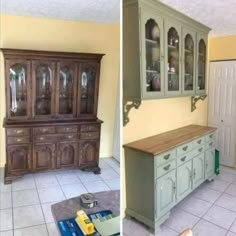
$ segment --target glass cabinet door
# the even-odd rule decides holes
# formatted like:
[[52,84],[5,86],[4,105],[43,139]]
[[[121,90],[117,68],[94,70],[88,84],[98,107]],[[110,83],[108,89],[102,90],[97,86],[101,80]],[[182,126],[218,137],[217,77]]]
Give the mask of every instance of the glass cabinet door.
[[81,115],[96,115],[96,111],[95,109],[97,101],[97,96],[96,92],[97,80],[98,75],[97,74],[97,64],[82,64],[80,68],[80,74],[79,87],[80,93],[79,110]]
[[167,67],[166,69],[167,73],[166,90],[166,94],[173,95],[179,95],[181,91],[181,76],[180,78],[181,63],[180,52],[181,54],[180,47],[181,49],[180,40],[180,35],[181,29],[177,29],[179,28],[171,26],[166,29],[168,29],[166,33],[167,33]]
[[65,64],[67,63],[59,63],[58,69],[59,69],[57,78],[58,82],[58,87],[57,89],[58,93],[56,99],[57,104],[58,102],[57,109],[57,114],[63,116],[75,116],[76,114],[76,100],[75,102],[76,94],[76,83],[75,76],[76,72],[75,71],[76,67],[75,64],[71,63]]
[[197,82],[196,93],[203,93],[205,92],[206,74],[206,44],[204,40],[205,39],[202,39],[198,40],[198,58],[197,75]]
[[143,40],[143,69],[143,94],[145,98],[154,98],[160,96],[164,94],[163,87],[164,89],[163,78],[164,64],[163,57],[164,59],[163,46],[163,19],[156,17],[157,16],[150,17],[149,13],[148,16],[143,15],[143,37],[145,37],[145,40]]
[[20,119],[29,117],[30,114],[29,109],[28,101],[30,101],[29,86],[29,77],[30,63],[26,61],[7,61],[7,72],[6,70],[7,76],[7,89],[8,116],[11,119]]
[[193,35],[195,34],[185,33],[184,36],[184,49],[183,54],[184,58],[183,71],[183,79],[184,77],[183,86],[183,93],[186,94],[190,94],[194,95],[195,87],[195,59],[194,55],[195,51],[195,41]]
[[52,116],[54,111],[53,110],[53,103],[54,105],[53,96],[54,98],[53,91],[54,91],[53,86],[54,83],[53,78],[54,70],[55,66],[53,63],[49,62],[33,62],[33,91],[35,94],[34,99],[35,97],[35,101],[33,107],[33,114],[36,116],[45,117]]

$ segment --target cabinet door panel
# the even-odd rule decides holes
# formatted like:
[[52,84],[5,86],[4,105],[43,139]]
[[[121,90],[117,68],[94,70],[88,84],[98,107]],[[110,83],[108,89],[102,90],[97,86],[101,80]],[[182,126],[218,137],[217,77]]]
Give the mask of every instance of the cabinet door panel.
[[56,101],[56,114],[57,116],[66,117],[72,117],[76,116],[76,100],[77,82],[77,78],[76,76],[77,72],[77,68],[75,63],[65,62],[59,62],[57,68],[57,80]]
[[33,169],[35,170],[39,170],[50,169],[55,168],[55,144],[35,144],[33,150]]
[[162,216],[166,213],[173,207],[176,202],[176,170],[174,170],[169,173],[156,180],[156,212],[157,216],[156,217],[158,218]]
[[212,148],[206,151],[205,162],[205,177],[206,179],[214,175],[215,159],[215,148]]
[[205,179],[204,176],[205,168],[204,153],[199,155],[194,158],[193,159],[193,189],[200,185],[204,180]]
[[7,153],[8,173],[13,174],[11,175],[17,174],[15,175],[20,174],[30,171],[31,165],[31,150],[30,145],[15,145],[11,146],[8,146],[7,149]]
[[90,140],[91,141],[84,141],[80,143],[80,151],[79,164],[80,166],[94,164],[98,163],[99,155],[99,143],[98,141],[94,141]]
[[165,68],[166,73],[165,86],[165,94],[168,96],[173,96],[180,95],[181,93],[181,76],[182,70],[181,66],[182,62],[181,48],[182,44],[181,40],[182,38],[181,30],[181,26],[174,23],[170,22],[167,21],[165,25],[165,37],[166,53],[167,57],[165,63],[166,67]]
[[70,143],[60,143],[58,144],[57,163],[57,168],[68,167],[72,167],[77,165],[77,155],[78,157],[77,146],[78,146],[76,142],[72,142]]
[[26,60],[7,60],[6,63],[6,77],[7,99],[7,108],[8,118],[11,119],[28,119],[30,116],[30,102],[31,98],[30,91],[30,62]]
[[41,118],[42,119],[46,119],[55,116],[54,106],[55,100],[55,63],[48,61],[33,61],[33,84],[32,88],[33,96],[33,103],[32,107],[33,113],[33,117]]
[[186,196],[192,191],[192,160],[189,161],[177,169],[177,200],[179,201],[181,200]]
[[160,97],[164,95],[164,45],[163,18],[154,14],[146,13],[142,10],[141,20],[141,24],[142,46],[142,93],[144,98],[151,98]]

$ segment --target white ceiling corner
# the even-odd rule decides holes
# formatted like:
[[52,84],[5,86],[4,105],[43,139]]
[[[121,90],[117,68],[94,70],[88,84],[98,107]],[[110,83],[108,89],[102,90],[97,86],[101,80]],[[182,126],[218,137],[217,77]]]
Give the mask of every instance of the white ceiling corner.
[[104,23],[119,23],[120,9],[120,0],[0,0],[0,13],[5,13],[15,15],[32,16],[41,17],[56,18],[68,20],[85,21]]
[[236,35],[236,0],[159,0],[162,2],[189,16],[194,19],[206,25],[212,29],[209,36],[212,37],[217,37],[229,35]]

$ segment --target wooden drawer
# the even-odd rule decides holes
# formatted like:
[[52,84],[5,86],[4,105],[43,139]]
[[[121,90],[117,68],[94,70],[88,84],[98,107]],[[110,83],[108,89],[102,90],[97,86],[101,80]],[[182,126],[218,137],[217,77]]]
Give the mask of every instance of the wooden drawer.
[[203,145],[205,141],[204,137],[202,137],[197,139],[196,139],[192,141],[193,145],[193,148],[195,148]]
[[56,132],[59,133],[77,133],[78,131],[78,126],[58,126],[60,127],[56,127]]
[[215,140],[211,140],[211,141],[205,144],[205,150],[207,150],[207,149],[215,147]]
[[77,140],[78,138],[78,134],[65,134],[63,135],[42,135],[34,136],[34,142],[45,143],[51,143],[67,141],[73,140]]
[[80,125],[80,131],[83,132],[90,132],[93,131],[91,132],[100,131],[100,125],[96,124],[91,124],[89,125]]
[[54,134],[55,132],[55,127],[36,127],[38,128],[33,128],[33,135],[44,134]]
[[30,129],[28,128],[8,128],[7,131],[7,136],[25,136],[30,135]]
[[164,165],[161,165],[163,166],[157,168],[156,171],[156,178],[158,178],[165,174],[166,174],[172,170],[176,168],[176,161],[175,159],[169,162]]
[[208,142],[210,142],[215,140],[215,133],[211,133],[205,136],[205,140],[206,144]]
[[193,148],[193,142],[189,142],[189,143],[184,144],[178,147],[177,148],[177,156],[180,156],[192,150]]
[[88,133],[81,133],[80,135],[80,139],[99,139],[100,135],[99,132],[90,132]]
[[20,137],[8,137],[7,139],[7,143],[10,144],[23,144],[30,143],[30,137],[28,136],[22,136]]
[[167,163],[168,162],[176,158],[176,149],[172,149],[174,150],[171,150],[167,152],[163,153],[159,155],[155,156],[156,161],[156,165],[157,167]]

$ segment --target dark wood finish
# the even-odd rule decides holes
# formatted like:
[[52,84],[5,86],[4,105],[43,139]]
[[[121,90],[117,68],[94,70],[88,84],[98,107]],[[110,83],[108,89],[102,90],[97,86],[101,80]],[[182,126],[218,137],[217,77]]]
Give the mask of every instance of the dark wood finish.
[[125,148],[129,148],[134,150],[141,151],[152,155],[149,156],[157,155],[168,150],[177,146],[185,143],[202,136],[212,132],[216,130],[216,128],[196,125],[189,125],[184,127],[170,131],[157,135],[143,139],[127,144],[124,145]]
[[77,166],[77,162],[78,158],[77,159],[78,153],[78,146],[77,142],[68,142],[66,143],[58,143],[57,151],[58,149],[57,158],[57,168],[61,168]]
[[54,169],[55,167],[56,160],[55,159],[55,150],[56,152],[55,144],[35,144],[33,148],[33,170],[41,170]]
[[[28,50],[2,49],[5,61],[5,75],[7,110],[3,125],[6,129],[6,141],[7,161],[5,169],[5,183],[9,183],[16,178],[28,173],[57,168],[78,168],[93,171],[100,174],[99,161],[99,153],[101,121],[97,119],[97,111],[100,69],[100,62],[103,54],[71,53],[52,52]],[[10,108],[11,106],[10,98],[12,91],[10,85],[10,68],[16,64],[20,64],[24,66],[26,72],[27,100],[24,110],[28,111],[26,115],[12,117]],[[94,80],[91,86],[85,87],[90,99],[88,112],[81,113],[81,74],[83,70],[94,66],[94,70],[91,75]],[[37,74],[36,69],[41,65],[47,65],[41,71]],[[37,98],[46,101],[36,107]],[[50,94],[52,102],[48,105],[46,98]],[[40,110],[42,106],[43,111],[39,114],[36,114],[36,108]],[[67,103],[58,101],[65,98],[69,98]],[[40,86],[37,85],[36,80],[38,76]],[[25,86],[25,82],[19,85]],[[38,92],[39,98],[35,97]],[[51,70],[46,70],[48,66]],[[62,83],[60,88],[60,78]],[[63,71],[59,72],[62,67]],[[49,84],[49,76],[51,79]]]

